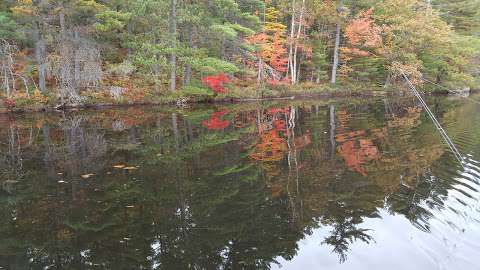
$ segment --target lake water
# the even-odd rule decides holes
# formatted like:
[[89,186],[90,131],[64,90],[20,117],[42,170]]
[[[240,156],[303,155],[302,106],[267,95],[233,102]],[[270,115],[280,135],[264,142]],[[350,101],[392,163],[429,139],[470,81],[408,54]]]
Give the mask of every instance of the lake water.
[[468,99],[453,97],[431,97],[427,102],[465,158],[464,168],[459,164],[419,104],[410,97],[360,99],[286,101],[229,105],[195,105],[190,108],[160,107],[136,107],[46,114],[0,115],[0,269],[356,269],[480,269],[480,113],[479,96]]

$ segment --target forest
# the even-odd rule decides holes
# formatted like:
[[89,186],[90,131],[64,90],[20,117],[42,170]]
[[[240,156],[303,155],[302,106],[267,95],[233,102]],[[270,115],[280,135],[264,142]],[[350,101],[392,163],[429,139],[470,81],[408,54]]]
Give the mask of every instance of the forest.
[[363,91],[375,88],[390,89],[402,83],[400,75],[404,71],[415,85],[423,86],[441,85],[450,89],[476,88],[478,83],[480,42],[480,0],[195,0],[1,0],[0,6],[0,98],[5,108],[106,103],[158,103],[229,98],[255,98],[357,88]]

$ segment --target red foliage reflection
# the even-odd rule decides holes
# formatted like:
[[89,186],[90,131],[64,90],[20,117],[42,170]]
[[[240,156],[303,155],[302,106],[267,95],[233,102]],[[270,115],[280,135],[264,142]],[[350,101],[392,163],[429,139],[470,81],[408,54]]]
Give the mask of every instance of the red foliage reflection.
[[224,129],[229,126],[230,122],[229,120],[221,120],[220,117],[224,116],[229,111],[227,110],[222,110],[224,111],[215,112],[211,114],[209,119],[207,120],[202,121],[202,125],[209,129],[217,130],[221,130]]

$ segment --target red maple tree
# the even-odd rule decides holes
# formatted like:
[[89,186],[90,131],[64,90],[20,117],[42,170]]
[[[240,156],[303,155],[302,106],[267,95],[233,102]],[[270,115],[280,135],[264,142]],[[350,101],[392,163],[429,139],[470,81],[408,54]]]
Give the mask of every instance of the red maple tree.
[[216,75],[208,76],[202,78],[202,82],[216,93],[227,93],[227,90],[224,86],[225,83],[229,83],[230,79],[225,74],[221,73]]

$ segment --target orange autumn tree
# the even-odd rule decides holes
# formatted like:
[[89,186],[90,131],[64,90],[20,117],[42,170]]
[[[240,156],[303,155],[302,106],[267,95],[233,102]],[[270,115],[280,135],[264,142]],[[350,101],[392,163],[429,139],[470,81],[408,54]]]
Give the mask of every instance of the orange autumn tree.
[[265,23],[263,32],[258,33],[247,38],[247,43],[258,47],[255,53],[256,63],[253,64],[257,70],[258,78],[259,82],[264,80],[266,74],[269,83],[274,84],[280,83],[284,78],[283,74],[287,71],[288,58],[286,49],[287,41],[285,33],[287,27],[279,21],[280,12],[273,7],[268,7],[265,12]]
[[341,55],[342,65],[340,69],[340,74],[343,76],[350,76],[359,79],[376,73],[383,68],[383,59],[384,48],[383,33],[387,31],[389,28],[377,25],[372,16],[373,10],[372,8],[358,14],[356,18],[352,19],[346,27],[344,35],[345,35],[346,43],[344,47],[341,47]]

